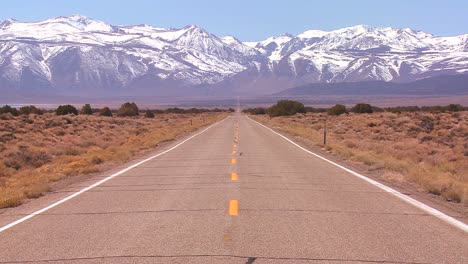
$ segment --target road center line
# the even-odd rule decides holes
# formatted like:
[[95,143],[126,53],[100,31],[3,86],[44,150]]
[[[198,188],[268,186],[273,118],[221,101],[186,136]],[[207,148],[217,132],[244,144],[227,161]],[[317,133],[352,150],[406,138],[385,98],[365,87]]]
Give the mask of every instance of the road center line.
[[193,135],[174,146],[160,153],[146,159],[142,161],[136,163],[122,170],[103,179],[64,198],[46,207],[32,213],[0,228],[0,233],[8,229],[29,219],[44,212],[57,206],[75,197],[100,185],[138,166],[146,162],[158,157],[171,151],[177,148],[186,142],[203,133],[211,128],[228,119],[229,116],[218,122],[206,128],[197,134]]
[[233,172],[232,174],[231,172],[231,181],[237,181],[238,180],[238,176],[237,173]]
[[237,161],[234,157],[231,161],[232,164],[236,164],[237,162]]
[[230,200],[229,203],[229,215],[233,216],[237,216],[238,214],[238,201],[236,200]]
[[259,125],[267,129],[273,133],[281,137],[290,143],[302,150],[339,168],[369,183],[377,187],[418,208],[426,212],[431,215],[436,217],[458,228],[467,233],[468,233],[468,225],[450,216],[445,214],[440,211],[425,204],[403,194],[394,189],[387,186],[356,172],[336,163],[302,147],[296,143],[285,136],[262,124],[246,116],[250,120]]

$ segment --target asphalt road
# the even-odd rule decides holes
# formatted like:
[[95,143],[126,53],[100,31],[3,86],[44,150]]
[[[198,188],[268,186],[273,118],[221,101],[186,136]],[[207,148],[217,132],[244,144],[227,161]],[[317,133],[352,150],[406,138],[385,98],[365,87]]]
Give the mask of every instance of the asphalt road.
[[[0,263],[249,263],[452,263],[468,263],[468,237],[466,232],[424,211],[329,163],[307,153],[265,128],[242,116],[232,116],[168,152],[138,166],[38,215],[0,232]],[[0,227],[24,216],[41,206],[57,201],[97,181],[93,178],[13,210],[8,210],[0,216]]]

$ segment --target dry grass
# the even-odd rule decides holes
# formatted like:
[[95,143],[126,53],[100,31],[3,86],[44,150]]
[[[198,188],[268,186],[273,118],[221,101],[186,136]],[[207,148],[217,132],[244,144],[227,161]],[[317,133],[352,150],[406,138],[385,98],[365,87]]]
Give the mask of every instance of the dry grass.
[[323,128],[327,119],[327,150],[358,163],[367,165],[368,169],[379,173],[384,179],[398,183],[406,183],[414,185],[425,191],[441,196],[449,201],[460,202],[467,206],[468,200],[468,112],[450,113],[421,113],[417,112],[397,114],[389,113],[353,114],[338,116],[328,116],[324,114],[300,114],[290,117],[278,117],[270,119],[266,116],[252,116],[254,119],[291,134],[311,141],[315,144],[323,147]]
[[203,123],[200,118],[200,114],[168,114],[158,115],[153,119],[141,117],[125,118],[119,117],[81,116],[56,116],[52,114],[24,116],[14,117],[10,115],[2,115],[0,119],[0,208],[16,206],[20,204],[27,198],[39,197],[50,190],[52,182],[57,181],[66,177],[99,172],[155,149],[162,142],[168,141],[224,118],[227,114],[205,113]]

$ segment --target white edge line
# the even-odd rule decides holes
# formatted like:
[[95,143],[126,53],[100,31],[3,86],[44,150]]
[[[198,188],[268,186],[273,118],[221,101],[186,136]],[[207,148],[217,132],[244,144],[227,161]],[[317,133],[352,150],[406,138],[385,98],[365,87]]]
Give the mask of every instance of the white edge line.
[[84,188],[79,191],[60,200],[46,207],[32,213],[24,217],[4,226],[0,228],[0,233],[31,218],[42,213],[59,205],[83,193],[100,185],[105,182],[114,178],[140,165],[144,163],[160,156],[175,149],[186,142],[199,135],[203,133],[212,127],[219,124],[231,116],[225,118],[206,128],[197,134],[193,135],[174,146],[160,153],[141,161],[134,164],[124,169],[101,180],[89,186]]
[[445,214],[440,211],[425,204],[403,194],[402,193],[376,181],[336,163],[321,156],[302,147],[285,136],[262,124],[246,116],[250,120],[260,125],[281,137],[290,143],[304,151],[314,156],[334,165],[347,172],[377,187],[416,207],[426,212],[430,215],[434,216],[460,229],[465,232],[468,232],[468,225],[452,217]]

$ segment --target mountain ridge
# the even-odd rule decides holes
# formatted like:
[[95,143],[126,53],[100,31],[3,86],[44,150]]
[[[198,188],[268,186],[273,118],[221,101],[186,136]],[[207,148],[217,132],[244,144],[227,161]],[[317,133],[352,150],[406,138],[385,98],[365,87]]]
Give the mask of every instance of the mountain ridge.
[[21,22],[11,19],[0,22],[0,90],[6,94],[36,92],[45,94],[102,96],[119,94],[123,96],[139,94],[144,95],[178,96],[183,95],[255,95],[270,94],[305,83],[375,81],[409,82],[443,74],[463,74],[468,72],[468,34],[450,37],[441,37],[407,28],[378,28],[360,25],[330,31],[308,30],[296,35],[284,34],[256,42],[243,42],[232,36],[219,37],[195,25],[168,29],[145,25],[122,26],[110,24],[79,15],[58,17],[36,22]]

